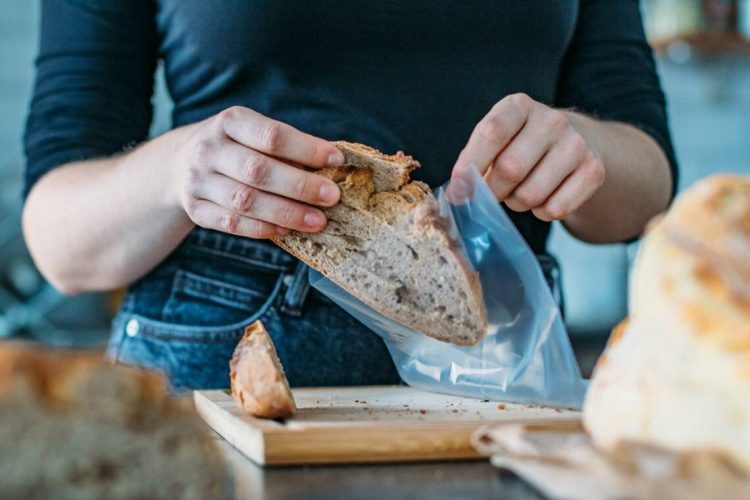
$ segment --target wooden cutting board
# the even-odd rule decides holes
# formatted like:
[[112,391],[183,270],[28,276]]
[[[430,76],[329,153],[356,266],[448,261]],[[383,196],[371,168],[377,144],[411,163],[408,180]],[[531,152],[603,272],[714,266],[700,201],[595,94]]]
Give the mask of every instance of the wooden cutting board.
[[470,444],[470,435],[481,426],[495,422],[522,422],[579,421],[580,413],[576,411],[471,399],[426,392],[404,386],[373,386],[369,387],[337,387],[303,388],[292,390],[299,411],[293,418],[281,421],[254,418],[240,410],[227,390],[194,391],[194,399],[197,410],[210,427],[246,456],[261,465],[272,465],[417,461],[480,458]]

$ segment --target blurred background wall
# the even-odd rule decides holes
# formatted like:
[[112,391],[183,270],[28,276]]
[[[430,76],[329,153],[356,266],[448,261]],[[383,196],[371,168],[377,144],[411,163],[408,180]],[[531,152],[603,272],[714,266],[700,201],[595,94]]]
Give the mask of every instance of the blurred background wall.
[[[647,31],[656,49],[657,61],[668,100],[673,136],[681,169],[679,186],[682,190],[700,178],[716,172],[750,172],[750,0],[646,0],[642,4]],[[36,0],[3,0],[0,12],[0,337],[30,337],[61,345],[102,343],[106,338],[111,314],[117,300],[117,295],[87,294],[75,297],[64,297],[49,287],[35,270],[24,247],[20,231],[20,196],[23,161],[21,135],[33,79],[33,63],[37,45],[39,6]],[[577,341],[601,344],[612,325],[626,315],[626,293],[628,270],[637,245],[589,246],[573,240],[561,226],[555,226],[550,247],[562,263],[568,327]],[[153,97],[156,110],[152,133],[156,135],[169,128],[170,102],[160,77]]]

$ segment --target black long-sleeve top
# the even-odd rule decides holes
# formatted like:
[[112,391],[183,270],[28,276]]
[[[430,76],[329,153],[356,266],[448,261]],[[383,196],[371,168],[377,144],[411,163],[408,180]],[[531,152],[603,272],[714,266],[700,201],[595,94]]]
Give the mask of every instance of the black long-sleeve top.
[[[257,0],[44,0],[36,83],[24,140],[27,157],[26,192],[46,172],[69,161],[107,156],[146,139],[152,115],[153,76],[158,60],[164,61],[168,89],[174,102],[173,127],[196,122],[232,105],[243,105],[321,137],[363,142],[387,151],[403,149],[423,163],[415,176],[433,185],[444,182],[473,128],[494,103],[510,93],[523,92],[548,105],[575,109],[600,118],[633,124],[653,137],[665,152],[674,170],[676,164],[668,131],[664,98],[643,30],[637,0],[377,0],[265,1]],[[527,213],[510,215],[534,251],[542,253],[550,226]]]

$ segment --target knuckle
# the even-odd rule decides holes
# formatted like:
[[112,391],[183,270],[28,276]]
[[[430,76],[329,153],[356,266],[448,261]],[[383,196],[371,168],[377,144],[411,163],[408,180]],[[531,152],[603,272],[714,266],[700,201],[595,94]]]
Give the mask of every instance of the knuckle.
[[571,150],[575,155],[580,156],[584,155],[588,150],[588,146],[584,138],[578,133],[574,133],[569,140],[569,146]]
[[539,206],[544,200],[542,195],[539,189],[532,185],[525,185],[518,188],[513,196],[527,208],[533,208]]
[[601,161],[595,158],[593,158],[588,161],[584,163],[582,167],[587,178],[590,183],[597,186],[601,186],[604,183],[606,174],[605,170]]
[[235,106],[231,106],[221,111],[217,116],[217,121],[222,127],[237,120],[237,119],[241,112],[241,107],[236,105]]
[[505,100],[512,105],[517,106],[525,106],[530,103],[531,99],[527,94],[520,92],[521,93],[516,93],[508,95],[504,100]]
[[522,181],[525,176],[523,163],[517,157],[510,155],[503,155],[498,159],[497,166],[497,172],[503,180],[509,181],[515,183]]
[[495,119],[492,117],[488,117],[479,123],[476,131],[486,140],[491,143],[499,143],[503,142],[505,135],[504,127]]
[[308,198],[307,194],[310,187],[310,179],[309,175],[307,175],[300,171],[300,175],[296,179],[294,188],[293,189],[293,194],[295,198],[300,200],[304,200]]
[[212,140],[204,138],[197,141],[194,146],[193,155],[196,165],[205,165],[209,163],[216,149],[217,145]]
[[551,220],[561,220],[568,216],[569,214],[566,208],[562,205],[558,203],[551,203],[544,206],[544,211]]
[[239,188],[232,199],[232,206],[234,210],[244,213],[253,213],[258,199],[258,193],[255,189],[247,187]]
[[250,224],[250,237],[257,239],[266,239],[275,235],[274,226],[264,222],[257,220],[253,220]]
[[184,202],[185,211],[192,220],[200,225],[199,217],[199,213],[198,206],[199,208],[199,203],[197,199],[191,197]]
[[550,130],[557,131],[562,131],[567,125],[567,117],[561,111],[552,109],[547,112],[545,116],[544,121],[546,125]]
[[186,172],[187,178],[187,182],[188,186],[194,186],[198,184],[202,178],[204,173],[203,168],[201,164],[197,162],[190,162],[187,166]]
[[269,171],[268,163],[264,157],[260,155],[252,155],[247,158],[245,169],[245,176],[249,184],[260,187],[265,185],[268,179]]
[[239,223],[239,217],[235,214],[229,211],[222,213],[219,223],[219,229],[225,232],[230,233],[236,233]]
[[297,209],[290,203],[286,203],[284,207],[281,210],[280,217],[279,219],[282,226],[287,227],[291,227],[296,225],[297,221],[301,218],[299,214]]
[[260,136],[260,141],[263,148],[267,151],[274,152],[280,149],[283,138],[283,131],[281,125],[275,122],[270,122],[262,128]]
[[186,183],[185,188],[185,194],[191,199],[195,199],[199,198],[200,192],[201,182],[199,177],[189,177]]

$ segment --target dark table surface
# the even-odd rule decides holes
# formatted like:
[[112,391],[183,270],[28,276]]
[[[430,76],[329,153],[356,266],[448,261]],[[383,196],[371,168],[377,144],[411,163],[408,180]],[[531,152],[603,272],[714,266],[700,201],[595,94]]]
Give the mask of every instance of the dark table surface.
[[234,487],[229,497],[239,499],[298,499],[302,500],[345,499],[428,499],[432,500],[453,499],[538,499],[543,498],[521,480],[509,473],[504,473],[493,467],[487,460],[473,461],[396,464],[285,467],[259,467],[217,436],[231,465]]

